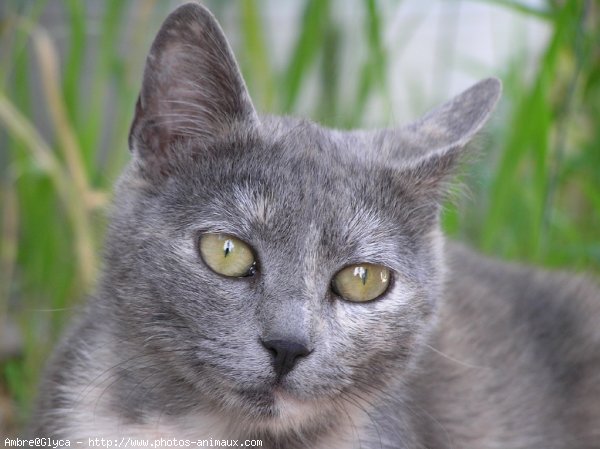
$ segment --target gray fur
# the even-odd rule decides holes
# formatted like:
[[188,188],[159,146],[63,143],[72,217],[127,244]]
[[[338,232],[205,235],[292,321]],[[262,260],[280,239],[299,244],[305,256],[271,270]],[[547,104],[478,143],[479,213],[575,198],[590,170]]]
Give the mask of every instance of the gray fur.
[[[466,144],[487,120],[500,94],[500,81],[488,78],[412,124],[394,130],[342,132],[293,118],[260,117],[254,112],[233,56],[218,25],[208,11],[196,4],[186,4],[169,16],[150,51],[130,139],[133,158],[118,184],[106,246],[103,272],[97,291],[52,358],[40,390],[40,398],[30,431],[35,435],[77,439],[109,437],[262,439],[267,448],[600,448],[600,329],[595,322],[600,316],[599,290],[587,280],[487,260],[455,244],[445,244],[438,223],[440,197]],[[231,233],[253,246],[258,259],[258,274],[248,278],[223,278],[205,267],[197,252],[198,236],[205,231]],[[330,291],[331,277],[344,266],[359,262],[380,263],[392,269],[395,281],[383,297],[364,304],[349,303]],[[261,339],[302,339],[312,351],[289,373],[278,380]]]

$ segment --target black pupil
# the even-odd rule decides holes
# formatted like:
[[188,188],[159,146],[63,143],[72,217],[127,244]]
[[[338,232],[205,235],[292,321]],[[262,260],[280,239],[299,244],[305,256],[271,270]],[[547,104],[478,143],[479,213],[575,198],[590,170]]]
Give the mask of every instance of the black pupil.
[[224,245],[224,257],[227,257],[231,252],[233,250],[234,246],[233,242],[231,240],[227,240]]
[[364,268],[363,269],[360,276],[362,281],[363,285],[366,285],[368,269]]

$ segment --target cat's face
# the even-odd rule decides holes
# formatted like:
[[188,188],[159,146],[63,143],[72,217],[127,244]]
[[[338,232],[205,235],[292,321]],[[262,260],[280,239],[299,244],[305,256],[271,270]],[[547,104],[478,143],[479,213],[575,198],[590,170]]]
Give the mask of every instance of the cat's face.
[[[130,141],[135,158],[119,186],[117,206],[108,244],[110,290],[119,298],[120,313],[127,316],[130,331],[164,366],[164,370],[190,384],[199,394],[188,401],[206,400],[257,421],[300,420],[327,407],[360,402],[376,396],[390,380],[402,375],[433,317],[442,279],[441,241],[437,221],[441,188],[459,150],[482,125],[499,94],[497,81],[486,80],[418,122],[397,130],[343,133],[294,119],[260,118],[255,114],[228,46],[213,18],[201,6],[190,4],[178,9],[165,23],[150,52]],[[216,237],[246,245],[253,263],[249,276],[220,274],[201,251],[203,239]],[[331,286],[346,266],[384,267],[386,282],[374,299],[356,302]],[[287,352],[286,370],[276,363],[277,352]],[[291,343],[274,349],[268,342]],[[302,351],[292,354],[290,347],[302,347]]]

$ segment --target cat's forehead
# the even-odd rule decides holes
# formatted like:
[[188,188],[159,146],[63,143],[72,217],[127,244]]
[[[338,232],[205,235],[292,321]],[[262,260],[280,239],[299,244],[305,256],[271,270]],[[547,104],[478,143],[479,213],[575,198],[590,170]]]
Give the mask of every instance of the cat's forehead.
[[179,197],[190,198],[189,211],[200,211],[203,226],[215,231],[235,233],[242,237],[253,236],[259,231],[276,238],[301,241],[308,235],[320,235],[326,242],[346,242],[381,243],[381,236],[395,234],[410,211],[424,205],[405,193],[397,190],[395,173],[360,156],[364,151],[370,151],[366,140],[353,135],[300,122],[289,122],[264,128],[261,134],[242,133],[213,149],[209,158],[199,157],[196,165],[180,179],[180,183],[189,193],[180,192]]
[[207,186],[208,194],[201,205],[192,204],[191,208],[200,212],[194,225],[209,231],[233,234],[253,244],[259,244],[264,256],[266,250],[274,260],[283,257],[290,262],[295,261],[314,262],[320,260],[329,260],[333,263],[339,258],[347,260],[357,257],[391,265],[398,251],[399,237],[403,232],[403,225],[395,218],[395,210],[387,207],[383,201],[378,201],[379,196],[369,191],[375,183],[366,176],[360,180],[358,176],[343,176],[344,166],[331,171],[323,166],[311,165],[310,160],[299,156],[292,161],[274,158],[269,165],[255,164],[250,173],[239,167],[241,178],[236,179],[234,168],[231,176],[216,190],[214,184]]
[[267,148],[267,152],[278,154],[284,160],[300,160],[307,164],[318,162],[320,166],[328,165],[330,174],[336,166],[330,164],[336,159],[349,160],[349,154],[344,155],[348,143],[343,132],[329,129],[305,119],[286,117],[265,117],[255,129],[258,137]]
[[358,215],[369,217],[395,215],[402,202],[407,200],[406,192],[398,192],[397,185],[401,180],[397,175],[397,171],[386,166],[384,158],[377,158],[382,145],[366,133],[331,130],[303,120],[295,119],[267,118],[259,129],[249,132],[245,130],[231,134],[208,151],[208,156],[199,148],[193,164],[187,164],[180,170],[179,183],[186,190],[193,189],[190,195],[209,204],[216,204],[223,214],[235,207],[272,223],[278,220],[284,222],[292,217],[305,221],[314,217],[319,220],[352,220]]
[[381,189],[385,190],[386,174],[385,166],[375,159],[376,152],[372,144],[366,136],[324,128],[306,121],[288,119],[263,126],[254,134],[238,138],[224,147],[237,147],[231,153],[225,152],[216,161],[224,166],[218,182],[228,184],[228,189],[249,191],[253,194],[279,198],[289,202],[287,206],[302,205],[310,209],[317,209],[319,205],[343,207],[344,201],[357,205],[365,201],[374,208],[386,206],[376,204],[381,197]]

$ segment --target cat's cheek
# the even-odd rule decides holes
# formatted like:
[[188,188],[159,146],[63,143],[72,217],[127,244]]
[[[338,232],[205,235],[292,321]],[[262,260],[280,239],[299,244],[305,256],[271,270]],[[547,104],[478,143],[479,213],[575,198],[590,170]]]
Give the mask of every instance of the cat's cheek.
[[389,343],[394,341],[393,348],[403,348],[402,354],[408,354],[414,351],[415,340],[413,337],[429,322],[434,307],[427,299],[425,292],[412,285],[405,283],[395,282],[385,296],[377,300],[361,304],[339,301],[333,308],[335,312],[333,326],[337,329],[333,333],[339,335],[333,347],[345,348],[344,353],[336,356],[353,360],[352,366],[357,366],[359,371],[370,367],[373,360],[380,358],[387,359],[387,363],[404,365],[404,356],[394,362],[389,355],[383,354],[382,349],[390,347]]

